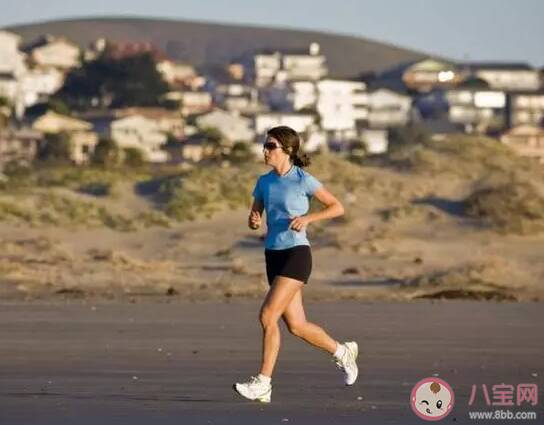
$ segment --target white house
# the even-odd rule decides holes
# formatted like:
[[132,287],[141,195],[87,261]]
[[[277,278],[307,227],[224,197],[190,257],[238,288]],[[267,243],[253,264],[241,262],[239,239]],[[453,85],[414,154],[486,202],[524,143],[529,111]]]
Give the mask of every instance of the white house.
[[113,110],[114,115],[119,118],[136,115],[144,117],[157,123],[159,130],[168,135],[169,134],[178,138],[184,136],[185,122],[180,111],[169,110],[159,107],[128,107],[128,108]]
[[299,80],[305,80],[316,81],[327,75],[328,70],[326,64],[326,57],[320,53],[320,48],[319,44],[314,42],[310,44],[309,49],[304,51],[284,51],[264,52],[255,54],[246,66],[249,69],[245,72],[257,87],[264,87],[274,82],[281,82]]
[[131,115],[111,121],[109,128],[109,135],[117,144],[121,148],[136,148],[141,150],[144,154],[147,160],[151,162],[165,162],[168,158],[167,152],[160,148],[167,142],[167,136],[162,130],[158,122],[140,115]]
[[252,121],[248,118],[243,117],[238,114],[232,112],[216,109],[213,111],[196,118],[196,122],[199,128],[214,128],[220,131],[226,139],[232,143],[240,141],[244,141],[248,142],[253,140],[255,136],[255,132],[252,128]]
[[26,71],[25,58],[25,54],[19,51],[19,46],[21,41],[21,37],[15,34],[4,31],[0,31],[0,73],[8,73],[12,74],[16,77]]
[[335,133],[335,137],[346,138],[355,137],[356,133],[356,122],[359,120],[367,120],[369,112],[368,108],[369,98],[364,82],[357,81],[330,79],[324,79],[316,82],[317,92],[317,103],[316,107],[321,119],[321,126],[324,130]]
[[213,90],[214,103],[225,110],[242,113],[248,113],[255,112],[263,108],[258,99],[258,91],[256,87],[238,82],[229,82],[227,83],[218,84]]
[[318,81],[296,81],[284,83],[276,83],[263,90],[268,103],[276,110],[284,112],[294,112],[308,110],[314,111],[319,115],[321,128],[337,139],[348,139],[356,136],[357,121],[368,119],[368,95],[365,82],[359,81],[325,78]]
[[531,67],[527,64],[523,63],[502,63],[487,62],[483,63],[472,63],[467,65],[473,75],[486,81],[489,85],[491,89],[509,92],[516,91],[534,91],[539,90],[542,86],[541,76],[539,70]]
[[475,132],[480,133],[485,133],[492,131],[501,130],[506,124],[506,94],[502,91],[490,89],[488,84],[484,81],[479,79],[469,79],[459,85],[455,88],[446,91],[446,99],[449,105],[449,112],[448,110],[449,121],[455,124],[461,124],[465,126],[465,131],[469,133]]
[[297,80],[309,80],[316,81],[324,77],[328,72],[326,64],[326,59],[324,55],[320,54],[320,48],[319,44],[314,42],[309,46],[309,51],[293,52],[292,53],[288,52],[283,55],[282,60],[282,69],[285,74],[284,78],[288,81]]
[[252,68],[247,70],[245,74],[251,75],[254,82],[257,87],[263,87],[273,82],[277,73],[281,68],[281,54],[277,51],[272,53],[260,53],[255,55],[253,59]]
[[254,127],[258,136],[264,135],[270,128],[282,125],[292,127],[295,131],[304,133],[310,130],[315,123],[316,119],[315,115],[302,113],[286,112],[262,112],[254,115]]
[[78,46],[63,38],[59,38],[49,35],[45,35],[32,43],[25,49],[34,65],[45,67],[53,67],[63,70],[67,70],[80,66],[80,50]]
[[412,100],[410,96],[385,88],[379,88],[368,93],[368,123],[370,128],[387,128],[406,125],[410,119]]
[[544,126],[544,91],[540,91],[536,92],[522,92],[510,94],[509,99],[510,125],[515,126],[527,124],[538,126]]
[[388,149],[388,135],[387,130],[367,129],[363,129],[360,135],[362,140],[365,145],[368,154],[378,154],[385,153]]
[[212,107],[212,97],[210,93],[203,91],[171,91],[164,95],[165,99],[174,100],[181,103],[181,111],[183,116],[208,112]]
[[180,84],[184,84],[188,83],[197,76],[195,69],[192,65],[188,64],[179,63],[166,59],[157,62],[156,67],[163,77],[165,81],[171,85]]
[[55,68],[44,68],[38,67],[29,70],[20,77],[20,91],[23,98],[24,106],[28,107],[45,100],[60,89],[64,83],[65,77],[64,73]]

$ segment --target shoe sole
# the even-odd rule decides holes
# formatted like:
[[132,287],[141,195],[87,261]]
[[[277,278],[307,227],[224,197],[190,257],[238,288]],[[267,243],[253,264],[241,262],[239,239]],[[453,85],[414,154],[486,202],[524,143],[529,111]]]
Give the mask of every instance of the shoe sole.
[[245,399],[248,400],[253,401],[257,401],[263,403],[270,403],[271,401],[270,392],[266,394],[263,396],[258,397],[254,399],[250,399],[245,396],[241,393],[240,393],[236,387],[236,384],[233,384],[232,387],[234,391]]

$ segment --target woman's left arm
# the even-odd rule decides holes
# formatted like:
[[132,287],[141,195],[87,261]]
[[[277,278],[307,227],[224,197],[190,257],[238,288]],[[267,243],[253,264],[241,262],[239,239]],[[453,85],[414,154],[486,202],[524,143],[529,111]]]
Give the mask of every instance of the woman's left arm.
[[304,216],[294,217],[288,227],[294,229],[292,230],[300,231],[309,224],[321,220],[334,218],[344,214],[344,207],[336,197],[323,186],[321,186],[313,195],[326,207],[318,212],[312,213]]

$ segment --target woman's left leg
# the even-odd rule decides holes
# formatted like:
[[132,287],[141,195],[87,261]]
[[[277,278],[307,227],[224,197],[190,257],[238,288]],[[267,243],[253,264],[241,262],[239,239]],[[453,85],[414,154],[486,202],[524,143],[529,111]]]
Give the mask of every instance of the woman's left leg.
[[262,358],[261,374],[268,377],[272,376],[273,371],[277,358],[280,346],[280,331],[278,321],[297,292],[304,284],[303,282],[290,278],[282,276],[277,276],[274,280],[261,308],[259,317],[263,329]]
[[301,288],[295,295],[285,310],[282,316],[291,334],[292,334],[304,340],[308,343],[324,350],[332,355],[337,349],[337,342],[321,327],[314,323],[307,321],[302,300],[302,293],[303,289]]

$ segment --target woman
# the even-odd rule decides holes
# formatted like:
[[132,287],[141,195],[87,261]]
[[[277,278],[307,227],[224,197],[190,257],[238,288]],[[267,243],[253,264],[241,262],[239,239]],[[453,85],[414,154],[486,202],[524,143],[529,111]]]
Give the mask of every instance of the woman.
[[[306,228],[310,223],[339,216],[345,212],[342,204],[314,177],[302,169],[310,164],[308,155],[299,155],[300,139],[296,131],[285,126],[269,129],[263,148],[265,163],[273,168],[270,172],[259,177],[253,192],[254,198],[247,224],[252,229],[260,228],[262,212],[266,209],[267,223],[267,235],[265,241],[265,255],[267,276],[270,287],[260,311],[260,320],[263,330],[262,363],[259,376],[252,376],[248,382],[233,384],[234,390],[245,398],[262,402],[271,402],[271,378],[280,347],[280,332],[278,322],[280,317],[284,320],[290,332],[307,342],[332,354],[337,365],[345,374],[344,381],[346,385],[353,385],[358,375],[356,360],[358,353],[357,342],[338,343],[316,324],[307,321],[302,302],[302,289],[309,279],[312,266],[311,247],[306,236]],[[313,195],[326,207],[320,211],[306,215],[309,209],[309,200]]]

